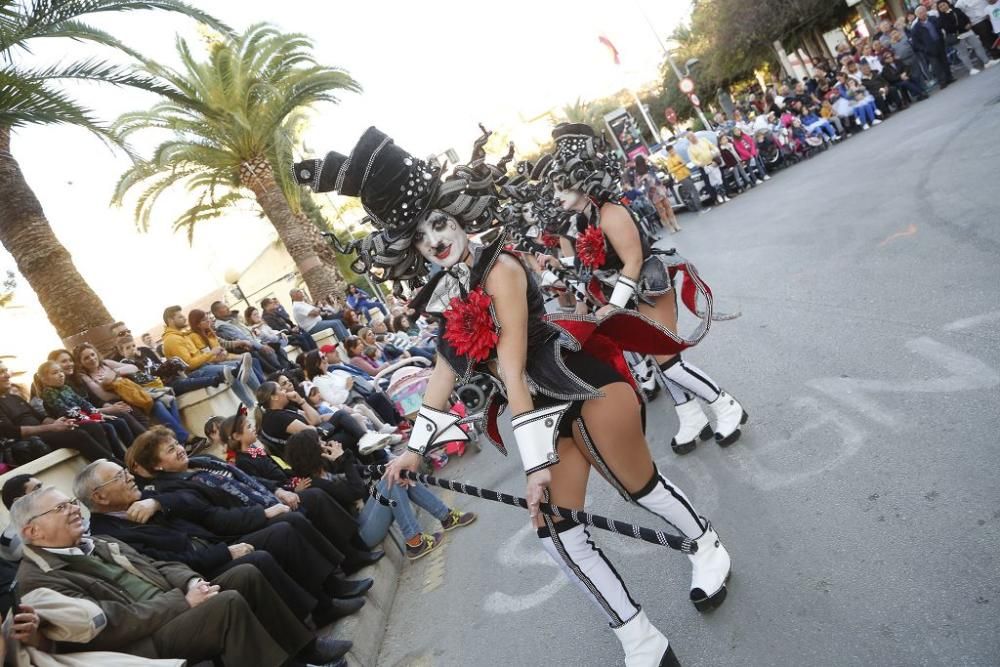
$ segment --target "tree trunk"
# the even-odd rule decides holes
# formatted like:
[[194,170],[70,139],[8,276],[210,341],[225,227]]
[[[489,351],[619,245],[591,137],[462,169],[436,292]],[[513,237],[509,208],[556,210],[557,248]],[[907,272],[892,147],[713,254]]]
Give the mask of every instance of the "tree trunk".
[[11,128],[0,127],[0,242],[15,259],[18,270],[35,292],[51,323],[64,341],[98,329],[97,338],[105,337],[114,320],[98,296],[88,285],[75,267],[70,254],[53,233],[39,201],[31,189],[10,150]]
[[313,300],[318,301],[331,294],[344,298],[346,284],[335,267],[336,253],[320,232],[305,216],[294,213],[269,168],[263,169],[258,163],[254,171],[254,175],[245,179],[245,184],[254,192],[257,202],[278,233],[280,239],[295,262],[307,286]]

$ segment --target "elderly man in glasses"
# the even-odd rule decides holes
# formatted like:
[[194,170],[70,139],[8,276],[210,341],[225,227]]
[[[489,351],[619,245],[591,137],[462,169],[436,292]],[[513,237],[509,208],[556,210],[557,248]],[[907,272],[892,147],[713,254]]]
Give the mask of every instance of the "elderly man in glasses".
[[141,555],[126,545],[106,538],[85,536],[79,501],[70,497],[48,485],[19,498],[11,508],[11,519],[24,541],[23,559],[18,572],[18,589],[22,594],[37,588],[47,588],[72,597],[88,599],[100,606],[107,624],[90,642],[80,647],[85,650],[114,650],[152,658],[182,658],[195,662],[220,656],[224,664],[275,666],[328,662],[328,657],[257,569],[249,565],[236,566],[210,583],[181,563],[156,561]]

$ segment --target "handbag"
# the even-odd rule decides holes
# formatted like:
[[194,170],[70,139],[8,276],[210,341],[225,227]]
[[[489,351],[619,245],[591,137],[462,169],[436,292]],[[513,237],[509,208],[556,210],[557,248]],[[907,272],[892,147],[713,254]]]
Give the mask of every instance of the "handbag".
[[23,465],[39,458],[51,452],[51,448],[38,436],[28,436],[22,439],[0,439],[0,461],[11,467]]
[[120,397],[125,402],[131,406],[140,409],[147,414],[151,411],[153,404],[153,397],[144,389],[139,385],[129,379],[122,377],[118,377],[110,383],[110,389]]

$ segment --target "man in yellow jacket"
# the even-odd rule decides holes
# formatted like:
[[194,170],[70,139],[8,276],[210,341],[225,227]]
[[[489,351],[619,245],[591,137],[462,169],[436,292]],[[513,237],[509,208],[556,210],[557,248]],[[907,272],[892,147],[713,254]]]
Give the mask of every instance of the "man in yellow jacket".
[[720,203],[729,200],[723,189],[718,189],[710,182],[709,171],[718,169],[714,159],[720,154],[718,150],[709,140],[700,138],[693,132],[688,132],[686,138],[689,143],[687,150],[690,161],[701,170],[703,178],[703,184],[713,199]]
[[201,377],[222,374],[236,395],[250,409],[256,405],[254,393],[260,384],[252,369],[252,360],[249,354],[242,355],[242,361],[226,360],[227,352],[221,347],[210,349],[200,349],[193,339],[191,330],[187,328],[187,319],[180,306],[170,306],[163,311],[163,318],[165,329],[163,335],[163,355],[168,358],[177,357],[187,364],[185,371],[188,377]]
[[691,179],[691,174],[683,159],[677,152],[674,144],[669,144],[668,149],[668,157],[665,165],[671,176],[677,184],[682,197],[689,209],[700,214],[710,209],[702,206],[699,193],[697,188]]

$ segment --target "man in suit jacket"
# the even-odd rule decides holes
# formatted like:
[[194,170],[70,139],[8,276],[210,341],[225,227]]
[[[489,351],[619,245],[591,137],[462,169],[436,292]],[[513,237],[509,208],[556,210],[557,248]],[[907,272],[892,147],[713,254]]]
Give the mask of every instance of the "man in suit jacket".
[[24,540],[24,556],[18,572],[18,589],[22,594],[38,588],[47,588],[69,596],[93,601],[103,612],[107,624],[95,638],[77,648],[128,652],[145,657],[184,658],[194,662],[220,656],[225,664],[270,667],[329,661],[322,642],[315,641],[313,635],[291,612],[260,572],[250,565],[239,565],[210,582],[181,563],[155,561],[114,540],[86,537],[79,503],[53,487],[43,487],[17,500],[11,509],[11,518]]
[[911,30],[910,40],[914,50],[922,54],[931,65],[942,89],[954,81],[947,58],[945,35],[938,25],[937,17],[929,16],[926,7],[920,6],[915,11],[917,19]]
[[[311,611],[316,625],[322,627],[335,619],[357,611],[365,603],[356,597],[364,594],[373,583],[371,579],[347,582],[334,575],[335,567],[317,551],[289,523],[279,522],[234,539],[226,539],[183,516],[199,503],[184,492],[167,494],[160,500],[150,498],[144,501],[132,475],[116,463],[104,460],[91,463],[76,476],[73,493],[91,510],[91,533],[97,535],[107,535],[127,543],[151,558],[181,562],[210,579],[245,562],[257,567],[295,613],[302,619]],[[352,599],[332,600],[331,595]]]

